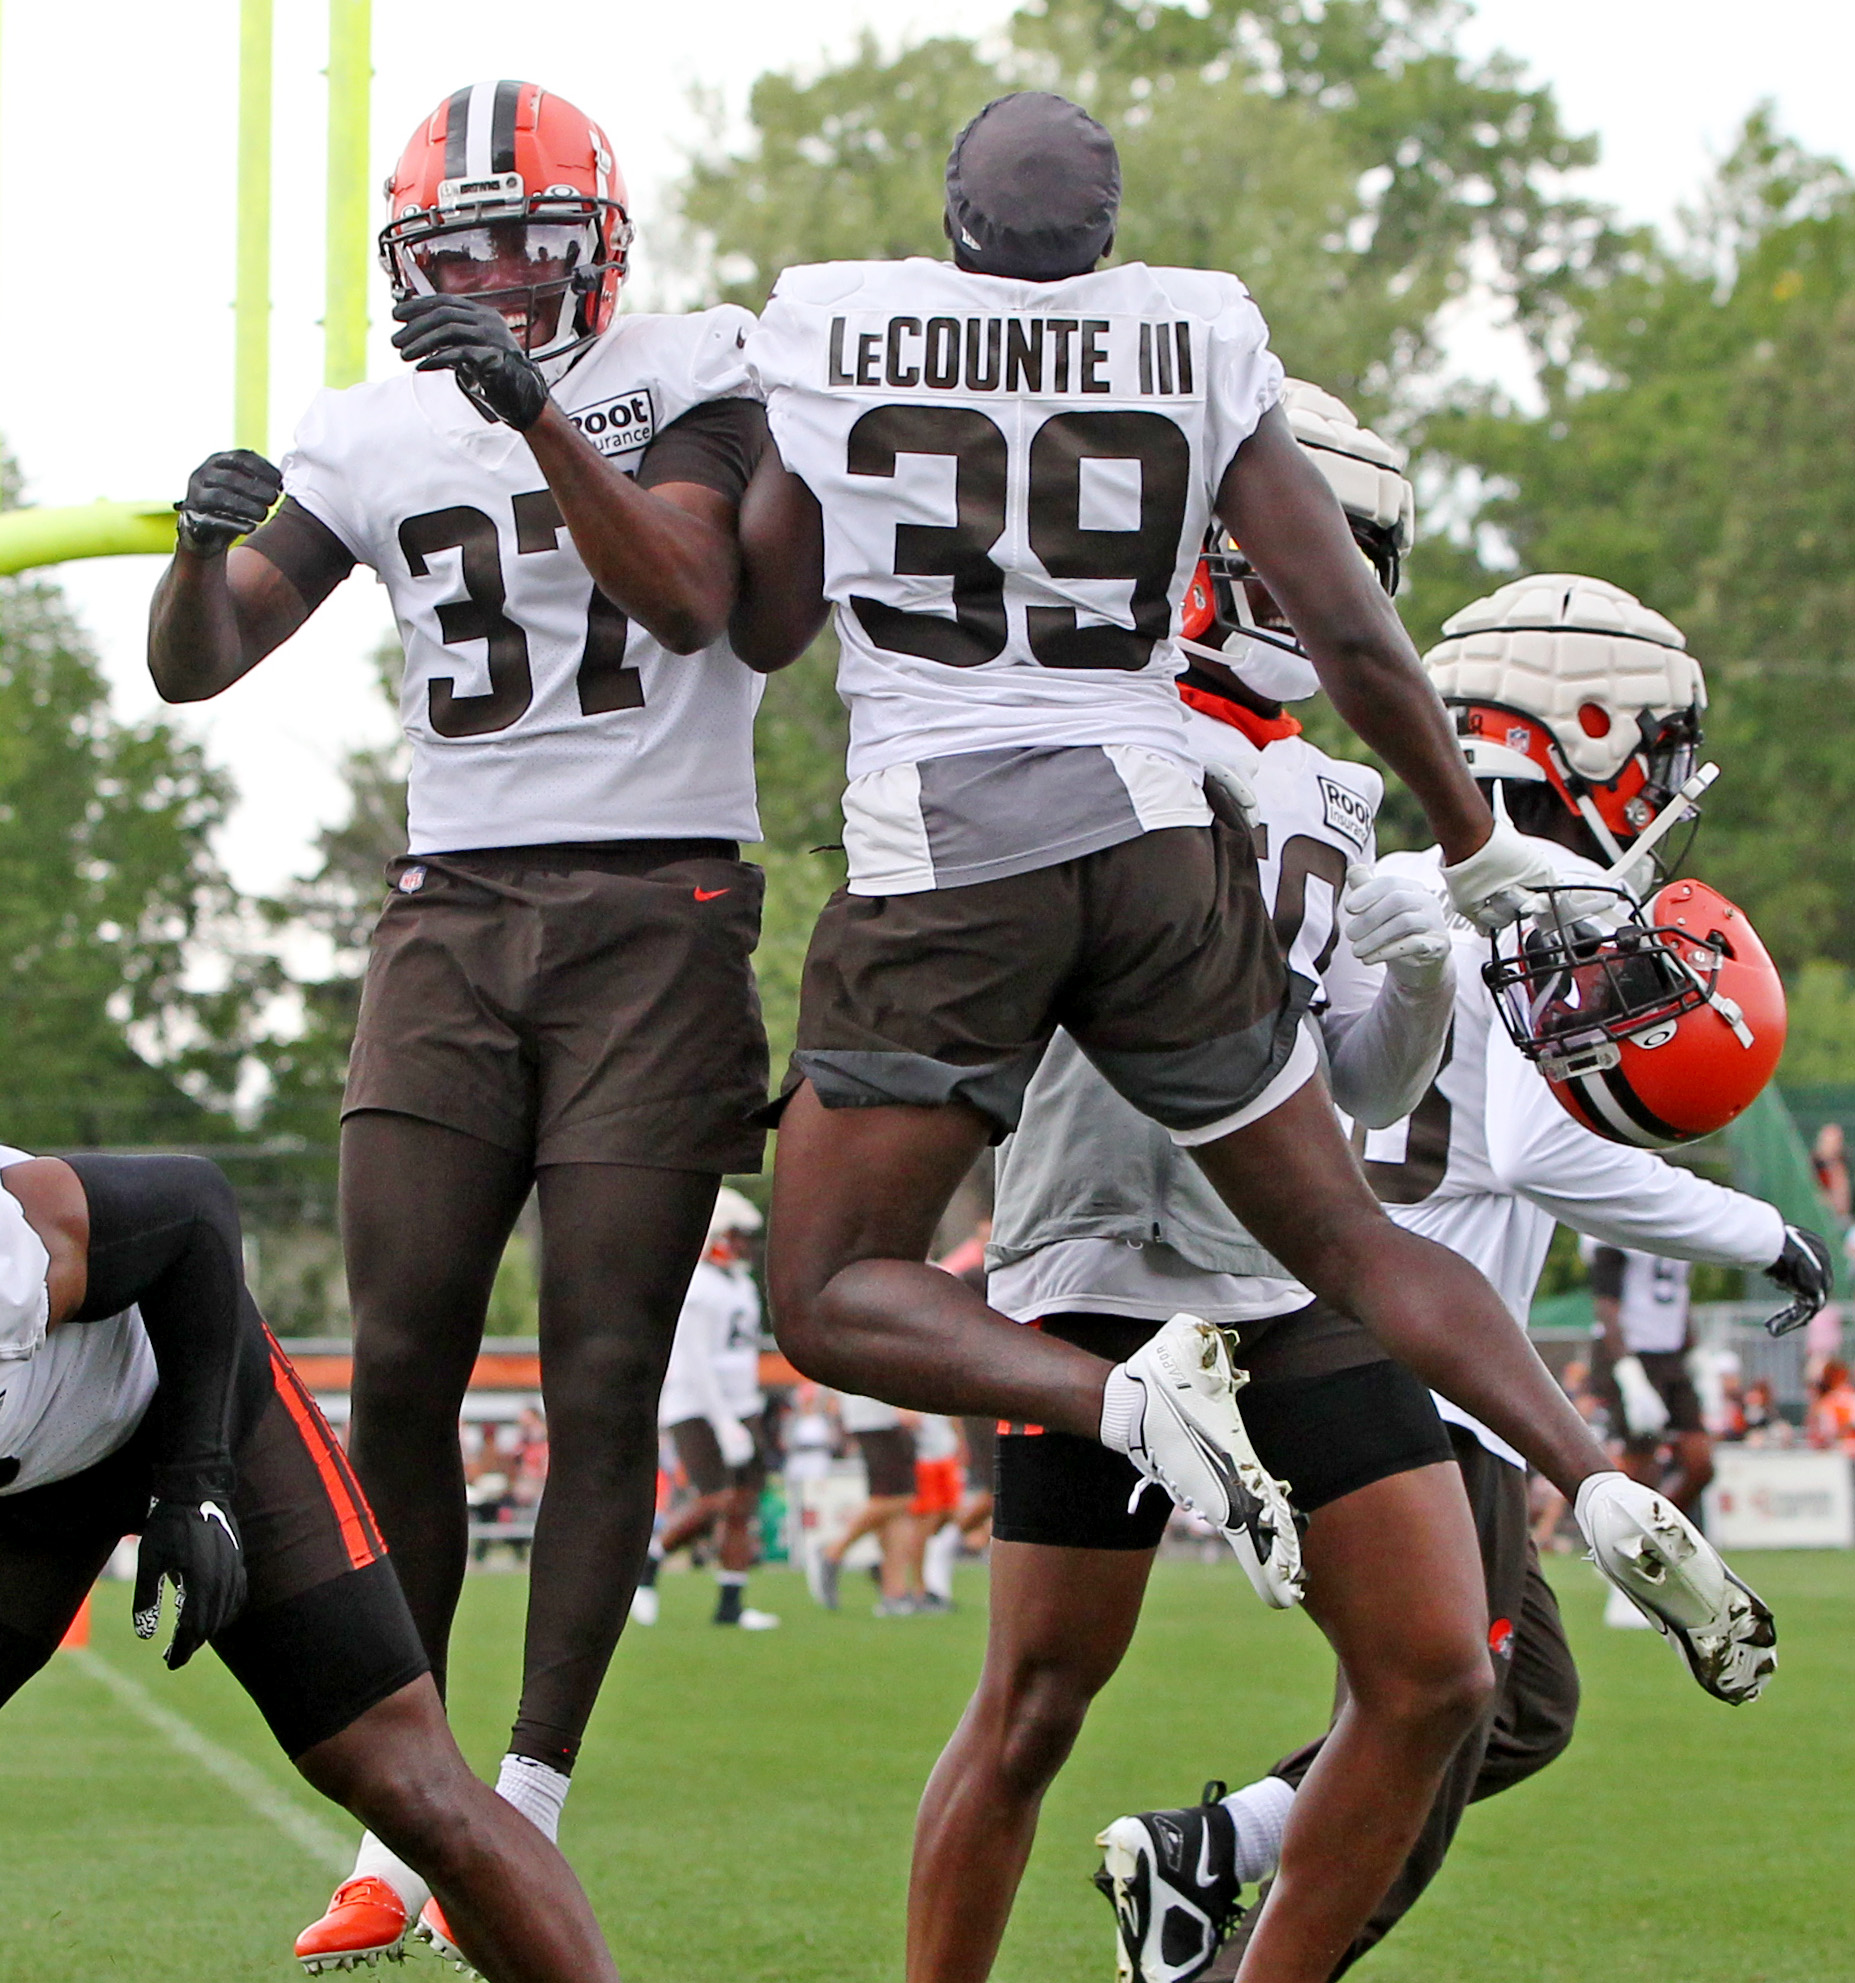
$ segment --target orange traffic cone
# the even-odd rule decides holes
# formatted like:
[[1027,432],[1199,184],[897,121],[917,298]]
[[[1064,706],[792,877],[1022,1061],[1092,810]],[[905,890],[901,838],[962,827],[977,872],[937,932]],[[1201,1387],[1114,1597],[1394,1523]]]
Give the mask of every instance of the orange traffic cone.
[[87,1594],[60,1643],[60,1649],[86,1648],[90,1642],[91,1606],[90,1598]]

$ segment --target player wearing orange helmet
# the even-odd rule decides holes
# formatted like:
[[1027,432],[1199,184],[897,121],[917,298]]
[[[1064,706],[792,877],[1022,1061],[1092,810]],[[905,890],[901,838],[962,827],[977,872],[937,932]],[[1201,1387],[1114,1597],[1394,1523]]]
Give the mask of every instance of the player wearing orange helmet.
[[[411,750],[408,855],[394,864],[366,978],[342,1117],[342,1223],[356,1333],[352,1447],[439,1682],[465,1562],[465,1501],[455,1426],[505,1239],[532,1188],[544,1235],[540,1323],[552,1466],[534,1541],[523,1699],[498,1787],[552,1836],[581,1736],[626,1613],[652,1525],[657,1387],[721,1174],[759,1167],[766,1053],[751,970],[763,876],[738,850],[757,837],[751,730],[761,684],[726,639],[739,585],[734,524],[765,426],[741,363],[749,313],[730,307],[679,317],[616,312],[632,239],[624,183],[603,130],[570,104],[533,84],[502,79],[456,91],[418,126],[391,178],[382,246],[405,371],[313,401],[280,472],[247,451],[211,457],[180,503],[179,548],[152,606],[150,669],[170,701],[218,695],[287,639],[357,562],[387,586],[405,646],[400,712]],[[396,1952],[427,1898],[424,1883],[370,1838],[352,1879],[297,1948],[311,1969]]]
[[[1585,577],[1550,575],[1519,580],[1454,616],[1424,665],[1454,715],[1476,780],[1557,870],[1559,883],[1518,947],[1538,969],[1507,963],[1485,984],[1488,938],[1456,921],[1455,1008],[1443,1064],[1409,1116],[1353,1134],[1367,1177],[1395,1223],[1450,1248],[1479,1268],[1523,1323],[1557,1221],[1609,1244],[1767,1272],[1792,1298],[1768,1325],[1777,1333],[1800,1325],[1829,1295],[1828,1249],[1772,1206],[1668,1164],[1642,1145],[1679,1139],[1645,1133],[1615,1098],[1589,1113],[1531,1065],[1518,1042],[1557,1036],[1543,1014],[1575,1014],[1588,1033],[1598,1004],[1613,1019],[1697,1028],[1682,1052],[1710,1061],[1735,1113],[1769,1077],[1771,1009],[1748,988],[1762,982],[1744,917],[1697,882],[1662,887],[1641,919],[1608,908],[1634,898],[1601,882],[1609,865],[1636,852],[1624,874],[1649,875],[1648,831],[1693,777],[1706,689],[1679,631],[1617,587]],[[1496,1691],[1451,1762],[1411,1854],[1332,1973],[1342,1973],[1393,1929],[1439,1871],[1467,1804],[1512,1787],[1552,1763],[1572,1739],[1579,1677],[1529,1535],[1526,1466],[1510,1443],[1439,1397],[1481,1543]],[[1273,1872],[1301,1784],[1328,1745],[1323,1736],[1231,1795],[1215,1783],[1198,1806],[1122,1816],[1105,1829],[1103,1885],[1115,1900],[1124,1974],[1141,1983],[1189,1983],[1208,1969],[1237,1914],[1237,1893]],[[1770,1616],[1663,1496],[1600,1474],[1578,1496],[1579,1521],[1618,1585],[1612,1600],[1636,1609],[1674,1644],[1704,1688],[1732,1702],[1755,1698],[1776,1664]],[[1444,898],[1438,852],[1388,855],[1380,867]],[[1749,1051],[1718,1005],[1742,993]],[[1654,1397],[1651,1378],[1633,1357],[1624,1375]],[[1516,998],[1533,1025],[1496,1023]]]

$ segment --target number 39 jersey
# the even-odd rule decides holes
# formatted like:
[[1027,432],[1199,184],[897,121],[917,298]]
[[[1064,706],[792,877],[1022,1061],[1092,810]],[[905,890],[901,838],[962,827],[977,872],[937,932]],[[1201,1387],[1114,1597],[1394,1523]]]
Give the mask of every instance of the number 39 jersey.
[[915,259],[788,269],[747,349],[782,459],[816,494],[824,516],[825,590],[837,607],[841,691],[851,711],[846,838],[853,891],[885,894],[999,878],[1103,848],[1154,827],[1208,820],[1177,697],[1174,623],[1225,468],[1281,391],[1262,316],[1234,276],[1132,264],[1048,284],[995,278]]
[[[283,463],[285,489],[387,586],[406,653],[399,704],[413,752],[409,789],[410,851],[422,853],[507,845],[666,837],[757,840],[751,729],[763,681],[721,641],[694,655],[673,655],[596,591],[523,436],[477,412],[448,372],[406,370],[388,379],[316,396]],[[554,398],[596,449],[632,474],[653,437],[698,403],[750,394],[741,347],[753,317],[732,306],[686,316],[623,315],[554,388]]]

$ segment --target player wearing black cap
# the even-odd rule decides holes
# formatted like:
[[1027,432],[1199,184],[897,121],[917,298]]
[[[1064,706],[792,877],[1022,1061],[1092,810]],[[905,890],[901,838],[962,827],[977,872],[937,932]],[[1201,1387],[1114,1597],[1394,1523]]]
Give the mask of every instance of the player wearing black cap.
[[[1342,1138],[1300,1023],[1312,986],[1283,965],[1239,800],[1207,791],[1175,690],[1177,610],[1213,516],[1226,525],[1300,637],[1339,711],[1409,784],[1438,834],[1454,908],[1489,929],[1505,924],[1548,871],[1476,794],[1442,708],[1325,481],[1293,441],[1262,316],[1234,276],[1135,264],[1099,271],[1119,198],[1111,139],[1073,103],[1029,91],[991,104],[960,136],[947,171],[953,262],[849,263],[788,270],[747,347],[777,449],[743,502],[739,652],[775,664],[835,605],[850,741],[844,832],[850,876],[813,935],[780,1134],[769,1262],[776,1330],[795,1364],[820,1380],[926,1412],[983,1413],[1099,1441],[1221,1528],[1269,1602],[1294,1603],[1303,1581],[1293,1511],[1245,1432],[1225,1335],[1182,1313],[1119,1364],[1009,1321],[925,1260],[938,1214],[980,1150],[1012,1128],[1045,1046],[1060,1025],[1127,1101],[1167,1129],[1285,1270],[1510,1439],[1570,1496],[1609,1464],[1477,1272],[1382,1216]],[[1249,1979],[1321,1983],[1403,1860],[1446,1762],[1492,1687],[1479,1561],[1459,1474],[1446,1460],[1411,1471],[1372,1548],[1324,1564],[1310,1600],[1348,1669],[1398,1656],[1396,1681],[1360,1689],[1299,1798],[1275,1888],[1246,1958]]]

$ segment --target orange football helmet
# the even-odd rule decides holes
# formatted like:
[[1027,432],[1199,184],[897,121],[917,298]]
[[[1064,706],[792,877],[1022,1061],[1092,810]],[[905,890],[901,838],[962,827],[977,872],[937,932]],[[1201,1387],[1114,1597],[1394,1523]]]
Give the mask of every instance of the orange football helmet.
[[378,244],[396,299],[431,293],[467,295],[492,304],[507,317],[530,357],[564,360],[594,341],[613,320],[634,230],[626,210],[626,188],[603,130],[575,106],[531,83],[503,80],[467,86],[448,97],[415,131],[387,184],[388,220]]
[[1786,1034],[1786,1000],[1777,970],[1745,914],[1706,884],[1685,879],[1665,885],[1640,909],[1625,890],[1574,885],[1543,891],[1547,905],[1511,954],[1498,954],[1483,970],[1503,1020],[1520,1050],[1538,1065],[1562,1106],[1584,1126],[1613,1141],[1660,1149],[1710,1134],[1739,1116],[1766,1086],[1781,1056]]

